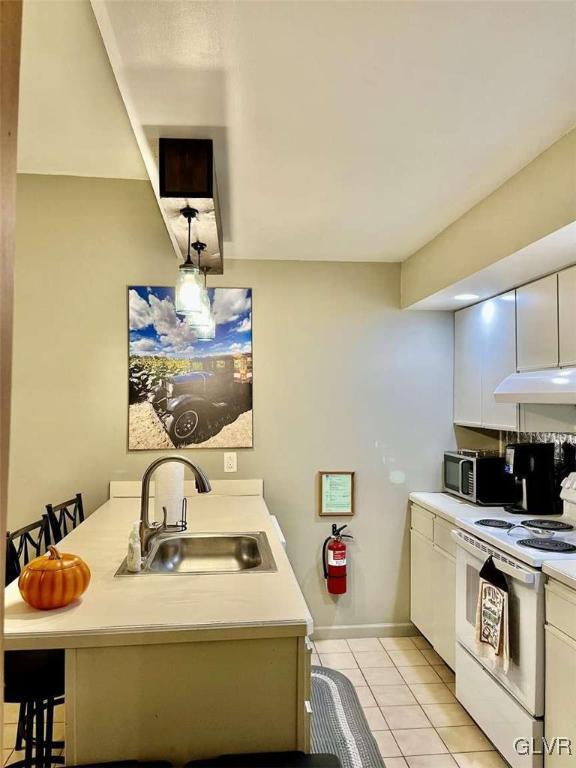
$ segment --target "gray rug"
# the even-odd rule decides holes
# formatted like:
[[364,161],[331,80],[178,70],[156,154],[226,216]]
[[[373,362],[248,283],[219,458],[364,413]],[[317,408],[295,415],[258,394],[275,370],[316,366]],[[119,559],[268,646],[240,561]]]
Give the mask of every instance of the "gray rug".
[[335,755],[340,759],[343,768],[384,768],[384,763],[375,740],[371,733],[353,685],[344,675],[334,670],[312,665],[312,683],[311,752],[316,753],[327,753]]

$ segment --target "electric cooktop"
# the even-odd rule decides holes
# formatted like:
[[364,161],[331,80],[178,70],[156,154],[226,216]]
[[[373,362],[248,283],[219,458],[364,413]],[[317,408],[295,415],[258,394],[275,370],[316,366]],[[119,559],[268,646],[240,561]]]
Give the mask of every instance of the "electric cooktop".
[[515,526],[514,524],[502,519],[497,519],[485,518],[476,521],[476,525],[492,528],[508,530]]
[[490,516],[489,510],[483,510],[484,517],[480,514],[476,517],[463,516],[456,519],[456,526],[472,535],[492,548],[516,559],[533,568],[541,568],[544,562],[576,558],[576,515],[550,516],[530,516],[524,512],[524,516],[497,513]]
[[530,528],[536,528],[549,531],[569,531],[574,530],[574,526],[571,524],[557,520],[545,519],[529,519],[521,521],[521,525]]
[[567,553],[576,552],[576,545],[557,539],[523,539],[517,541],[518,545],[542,551],[560,553]]
[[574,526],[570,524],[557,520],[537,519],[528,519],[517,522],[512,522],[502,519],[484,518],[476,521],[476,525],[492,528],[505,530],[509,530],[519,525],[530,528],[554,532],[559,531],[569,531],[574,530]]

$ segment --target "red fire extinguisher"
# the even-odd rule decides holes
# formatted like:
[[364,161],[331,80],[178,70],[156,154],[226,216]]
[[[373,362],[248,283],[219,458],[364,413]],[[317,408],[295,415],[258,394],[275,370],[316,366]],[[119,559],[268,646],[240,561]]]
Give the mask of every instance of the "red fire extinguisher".
[[354,537],[341,533],[348,525],[344,525],[339,528],[333,523],[331,536],[326,539],[323,545],[323,563],[324,577],[327,582],[327,589],[330,594],[345,594],[347,589],[347,550],[346,543],[342,540],[346,538],[351,539]]

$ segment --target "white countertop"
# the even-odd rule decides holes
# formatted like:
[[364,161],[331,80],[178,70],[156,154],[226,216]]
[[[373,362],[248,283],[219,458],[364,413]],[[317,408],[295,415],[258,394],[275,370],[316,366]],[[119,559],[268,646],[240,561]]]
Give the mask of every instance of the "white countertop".
[[553,561],[548,561],[544,562],[542,569],[545,574],[571,588],[576,590],[576,559],[571,560]]
[[188,499],[188,532],[266,532],[278,571],[274,572],[197,575],[147,574],[117,577],[113,576],[125,557],[131,523],[139,519],[139,499],[112,499],[99,508],[58,545],[61,550],[79,555],[88,563],[92,574],[91,583],[81,600],[63,609],[45,612],[30,608],[22,599],[15,581],[5,590],[5,648],[9,650],[31,648],[79,647],[189,641],[200,639],[217,639],[227,629],[227,638],[242,637],[302,636],[311,630],[313,621],[263,499],[259,497],[205,495]]
[[410,501],[419,505],[439,516],[451,523],[456,523],[458,519],[489,517],[495,518],[508,515],[503,507],[483,507],[469,503],[456,497],[445,493],[414,492],[409,495]]

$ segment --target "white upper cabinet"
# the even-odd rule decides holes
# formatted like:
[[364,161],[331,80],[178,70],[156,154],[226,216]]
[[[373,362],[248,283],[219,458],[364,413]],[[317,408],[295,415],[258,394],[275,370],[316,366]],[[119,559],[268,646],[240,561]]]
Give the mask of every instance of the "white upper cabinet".
[[557,367],[559,363],[558,298],[558,276],[554,274],[516,290],[517,326],[517,371],[526,371]]
[[496,387],[504,378],[516,371],[516,340],[515,291],[456,312],[455,319],[454,394],[454,422],[466,426],[478,426],[487,428],[516,430],[518,426],[518,412],[516,404],[496,404],[493,393]]
[[560,366],[567,366],[576,365],[576,266],[563,271],[558,274],[559,306],[559,329],[560,351]]
[[482,377],[481,373],[482,357],[480,350],[481,304],[455,312],[454,379],[454,423],[470,426],[481,426],[482,420]]
[[518,426],[518,406],[514,404],[496,403],[494,396],[494,390],[505,378],[516,371],[516,319],[515,292],[511,291],[481,304],[480,328],[482,337],[482,424],[484,428],[516,430]]

